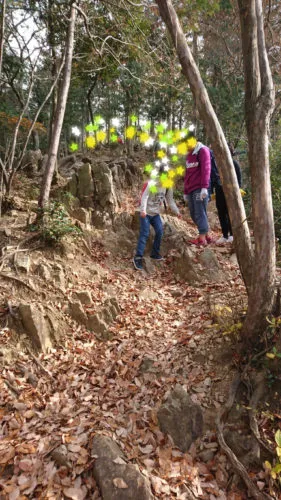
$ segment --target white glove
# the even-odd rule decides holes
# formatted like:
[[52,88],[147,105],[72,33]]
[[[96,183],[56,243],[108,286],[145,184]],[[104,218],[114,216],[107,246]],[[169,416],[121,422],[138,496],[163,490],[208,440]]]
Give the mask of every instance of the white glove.
[[188,200],[188,195],[187,194],[183,194],[183,198],[185,202]]
[[200,194],[200,200],[203,201],[203,199],[207,198],[208,196],[208,189],[206,188],[202,188]]

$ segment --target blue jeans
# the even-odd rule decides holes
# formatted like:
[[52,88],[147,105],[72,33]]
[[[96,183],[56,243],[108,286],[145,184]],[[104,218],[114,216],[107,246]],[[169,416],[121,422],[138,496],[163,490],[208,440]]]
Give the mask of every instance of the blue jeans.
[[148,215],[144,218],[140,217],[140,232],[136,252],[136,257],[143,257],[147,241],[150,231],[150,224],[154,228],[155,236],[151,254],[155,257],[159,256],[161,242],[163,234],[163,226],[161,218],[159,214],[153,216]]
[[202,200],[200,199],[200,195],[201,189],[197,189],[187,195],[187,200],[191,218],[196,225],[200,234],[205,234],[209,232],[209,227],[207,213],[208,197]]

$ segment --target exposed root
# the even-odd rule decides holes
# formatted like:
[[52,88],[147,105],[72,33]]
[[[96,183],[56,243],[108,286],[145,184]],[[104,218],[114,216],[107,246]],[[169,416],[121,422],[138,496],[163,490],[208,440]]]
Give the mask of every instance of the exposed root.
[[222,411],[218,416],[216,420],[217,427],[218,431],[218,440],[221,447],[225,453],[232,465],[235,471],[242,479],[246,485],[248,489],[250,495],[257,500],[272,500],[272,497],[258,490],[256,486],[250,478],[244,465],[240,462],[236,456],[227,444],[226,444],[223,433],[224,423],[234,403],[237,391],[241,381],[239,374],[234,380],[231,387],[229,397]]

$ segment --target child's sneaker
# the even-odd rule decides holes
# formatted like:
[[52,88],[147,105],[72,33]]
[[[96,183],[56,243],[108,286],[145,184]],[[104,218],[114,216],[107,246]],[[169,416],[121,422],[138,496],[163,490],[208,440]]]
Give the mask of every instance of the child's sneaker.
[[142,259],[142,257],[135,256],[133,259],[133,263],[136,270],[143,270]]
[[160,254],[156,255],[153,255],[153,254],[149,257],[154,260],[161,261],[163,260],[163,258]]
[[204,246],[208,245],[207,244],[207,243],[206,239],[202,239],[198,237],[198,238],[190,240],[188,242],[189,245],[194,245],[199,247]]
[[222,236],[216,241],[216,245],[221,246],[219,245],[223,245],[229,242],[229,239],[228,239],[223,236]]
[[214,240],[211,236],[207,236],[206,234],[206,240],[207,244],[210,244],[214,242]]

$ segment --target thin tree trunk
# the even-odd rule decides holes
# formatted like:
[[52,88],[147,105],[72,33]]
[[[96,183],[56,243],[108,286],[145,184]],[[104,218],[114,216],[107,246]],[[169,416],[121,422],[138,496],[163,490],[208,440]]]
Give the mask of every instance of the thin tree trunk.
[[51,185],[52,180],[55,168],[58,150],[61,133],[64,117],[66,105],[70,83],[72,62],[74,41],[74,35],[76,16],[77,12],[73,2],[70,11],[70,17],[65,50],[66,54],[65,63],[59,96],[59,100],[56,112],[54,126],[52,132],[52,137],[51,144],[49,149],[48,158],[43,178],[38,205],[41,209],[48,203]]
[[177,15],[173,6],[171,0],[156,0],[161,16],[166,24],[171,36],[181,64],[183,73],[187,79],[195,100],[196,107],[203,122],[214,149],[218,164],[225,194],[227,199],[233,230],[238,261],[240,268],[246,287],[249,293],[251,287],[252,263],[252,250],[249,230],[244,207],[240,193],[233,163],[223,132],[212,106],[207,92],[188,45]]
[[1,10],[0,29],[0,80],[1,78],[2,72],[3,52],[4,46],[5,26],[6,3],[6,0],[2,0],[1,5]]
[[254,341],[257,336],[263,332],[266,326],[266,317],[271,310],[274,294],[275,272],[276,259],[275,252],[274,220],[273,213],[268,148],[268,138],[270,118],[274,108],[274,88],[265,45],[262,6],[262,0],[238,0],[239,7],[244,61],[245,87],[245,111],[249,150],[248,154],[250,169],[252,192],[252,215],[255,240],[254,263],[254,272],[252,277],[251,290],[249,297],[248,310],[244,326],[244,333],[250,341]]
[[90,86],[87,92],[87,102],[90,119],[91,123],[95,122],[94,121],[94,117],[92,103],[91,97],[92,99],[92,93],[97,83],[98,78],[98,74],[96,73]]

